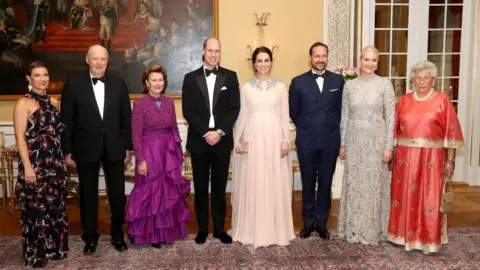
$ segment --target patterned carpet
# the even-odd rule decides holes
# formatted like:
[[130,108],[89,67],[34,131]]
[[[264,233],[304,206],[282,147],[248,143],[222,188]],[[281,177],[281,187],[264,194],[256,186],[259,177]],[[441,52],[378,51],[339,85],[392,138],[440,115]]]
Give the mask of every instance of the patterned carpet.
[[[475,228],[458,228],[449,230],[450,243],[442,248],[440,253],[428,257],[417,251],[405,252],[402,248],[386,243],[376,246],[368,246],[357,244],[350,244],[341,240],[334,236],[332,241],[323,241],[315,235],[305,240],[297,239],[288,247],[272,247],[255,249],[235,243],[231,245],[224,245],[210,236],[204,246],[197,246],[193,240],[194,236],[190,235],[187,239],[178,241],[174,245],[160,249],[155,249],[148,246],[131,247],[126,253],[118,253],[110,245],[110,238],[102,235],[96,254],[91,256],[81,256],[83,243],[78,235],[70,237],[70,251],[66,260],[51,262],[46,267],[52,269],[191,269],[436,269],[480,269],[480,227]],[[0,269],[21,269],[23,265],[21,257],[20,237],[0,237]]]

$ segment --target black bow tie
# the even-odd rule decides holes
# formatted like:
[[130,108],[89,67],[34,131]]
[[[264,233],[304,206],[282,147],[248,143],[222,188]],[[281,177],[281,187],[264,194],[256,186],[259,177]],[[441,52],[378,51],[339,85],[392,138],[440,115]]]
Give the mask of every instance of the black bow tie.
[[216,67],[214,68],[211,70],[210,70],[206,68],[205,67],[205,71],[206,77],[210,76],[210,74],[212,74],[217,75],[218,73],[218,68]]
[[326,78],[325,77],[326,73],[324,73],[320,75],[319,75],[315,73],[312,74],[312,75],[315,81],[318,77]]
[[100,81],[103,83],[105,83],[106,79],[105,76],[103,76],[99,78],[92,77],[92,81],[95,86],[97,82]]

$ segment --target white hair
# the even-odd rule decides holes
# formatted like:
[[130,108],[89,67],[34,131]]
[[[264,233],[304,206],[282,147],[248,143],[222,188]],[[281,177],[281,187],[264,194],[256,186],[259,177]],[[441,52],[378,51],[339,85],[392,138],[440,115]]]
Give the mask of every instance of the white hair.
[[94,47],[100,47],[104,49],[107,53],[107,59],[109,59],[109,55],[108,52],[105,47],[104,47],[100,45],[93,45],[89,46],[89,47],[86,54],[86,58],[88,58],[91,51]]
[[424,70],[430,71],[432,77],[435,78],[437,77],[438,70],[436,65],[433,63],[429,61],[425,60],[421,60],[412,66],[410,73],[410,80],[414,81],[413,80],[414,78],[416,73],[420,71],[426,71]]

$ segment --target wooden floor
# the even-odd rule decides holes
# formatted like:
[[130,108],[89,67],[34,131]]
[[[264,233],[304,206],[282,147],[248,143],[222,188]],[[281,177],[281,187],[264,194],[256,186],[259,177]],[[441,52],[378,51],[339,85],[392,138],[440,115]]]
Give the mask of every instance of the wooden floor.
[[[448,215],[448,223],[449,227],[473,227],[480,226],[480,187],[471,187],[461,184],[455,184],[454,189],[456,194],[454,211]],[[18,205],[14,215],[12,215],[2,208],[0,210],[0,236],[16,236],[20,235],[19,223],[20,211]],[[74,235],[81,234],[80,212],[78,199],[71,199],[68,204],[69,226],[69,234]],[[109,234],[110,220],[110,214],[107,209],[104,198],[100,200],[99,213],[99,234]],[[295,230],[299,230],[303,227],[301,212],[301,191],[296,191],[294,195],[293,209]],[[330,217],[327,225],[329,229],[336,229],[339,205],[339,200],[333,200]],[[227,193],[227,217],[225,225],[226,230],[230,229],[231,219],[230,197]],[[197,229],[196,220],[191,220],[188,224],[189,233],[196,233]],[[193,195],[191,195],[188,200],[191,208],[193,211]]]

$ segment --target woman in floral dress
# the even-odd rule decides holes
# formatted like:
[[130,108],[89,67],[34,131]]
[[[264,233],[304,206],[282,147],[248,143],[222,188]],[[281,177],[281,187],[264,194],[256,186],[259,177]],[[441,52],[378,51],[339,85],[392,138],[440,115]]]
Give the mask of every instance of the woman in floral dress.
[[66,190],[67,182],[62,153],[60,137],[64,127],[57,109],[59,102],[46,96],[46,92],[49,82],[49,74],[45,66],[39,62],[34,62],[29,65],[27,77],[32,90],[16,102],[14,110],[14,127],[17,146],[20,156],[20,161],[18,167],[19,176],[16,185],[16,197],[21,201],[22,209],[20,224],[22,232],[23,254],[25,261],[25,265],[30,265],[36,268],[45,266],[49,259],[58,260],[66,257],[68,248],[68,227],[66,204]]

